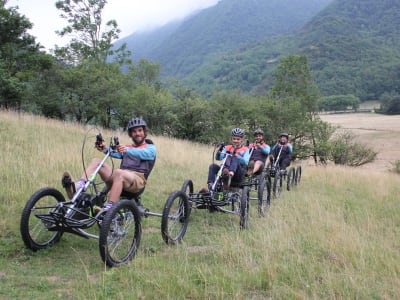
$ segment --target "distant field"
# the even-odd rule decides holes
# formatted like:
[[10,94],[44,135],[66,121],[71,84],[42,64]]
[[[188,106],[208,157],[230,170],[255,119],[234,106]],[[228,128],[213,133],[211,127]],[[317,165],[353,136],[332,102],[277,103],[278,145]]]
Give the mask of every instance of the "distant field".
[[351,113],[349,114],[338,114],[320,115],[321,119],[334,125],[340,126],[341,129],[351,131],[356,135],[357,141],[369,146],[378,152],[377,159],[373,162],[361,167],[366,169],[375,168],[373,169],[384,171],[392,168],[392,163],[400,159],[400,115],[390,116],[372,113]]

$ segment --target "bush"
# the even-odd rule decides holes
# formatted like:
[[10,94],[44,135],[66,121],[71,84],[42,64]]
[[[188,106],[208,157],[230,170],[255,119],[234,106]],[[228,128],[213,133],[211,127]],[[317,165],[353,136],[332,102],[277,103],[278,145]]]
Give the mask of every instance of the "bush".
[[360,166],[367,163],[374,161],[376,157],[377,153],[370,148],[362,144],[354,143],[354,135],[350,132],[346,131],[338,135],[331,143],[331,155],[333,160],[335,164],[338,164],[352,166]]
[[393,164],[392,162],[393,167],[392,171],[396,173],[400,174],[400,160],[395,161]]
[[387,93],[382,95],[380,99],[381,103],[381,108],[380,112],[386,114],[391,115],[400,114],[400,95],[396,93],[393,93],[389,94]]

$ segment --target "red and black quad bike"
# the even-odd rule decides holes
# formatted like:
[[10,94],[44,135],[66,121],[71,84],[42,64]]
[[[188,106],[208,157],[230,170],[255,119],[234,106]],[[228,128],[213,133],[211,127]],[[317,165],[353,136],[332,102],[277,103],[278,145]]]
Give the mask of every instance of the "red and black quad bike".
[[[186,231],[189,219],[189,203],[187,197],[183,193],[167,200],[162,214],[154,213],[143,207],[139,201],[143,190],[136,194],[122,192],[119,201],[108,210],[101,209],[108,200],[107,195],[109,190],[104,182],[96,181],[98,172],[109,158],[112,162],[111,153],[115,151],[118,143],[118,137],[110,138],[108,150],[101,162],[83,187],[76,191],[71,200],[66,200],[63,194],[57,189],[50,187],[41,188],[31,196],[22,212],[20,223],[20,230],[22,238],[26,247],[34,251],[46,248],[58,242],[65,232],[70,233],[89,239],[98,239],[100,255],[106,266],[113,267],[127,263],[133,259],[140,245],[142,232],[141,217],[157,216],[162,218],[161,227],[162,236],[166,243],[172,244],[181,241]],[[169,230],[170,223],[177,224],[180,229],[177,233]],[[82,149],[82,162],[85,145],[87,137],[85,137]],[[96,142],[103,141],[102,136],[98,133]],[[174,202],[179,197],[179,206]]]
[[[208,192],[194,192],[194,186],[192,180],[190,179],[185,180],[180,190],[173,192],[170,196],[185,194],[188,200],[191,211],[194,209],[207,209],[211,212],[221,212],[236,215],[240,217],[240,221],[239,224],[241,229],[245,229],[248,227],[249,213],[249,207],[250,185],[242,183],[240,184],[234,184],[229,182],[229,188],[224,191],[223,184],[223,170],[227,165],[228,161],[232,158],[233,154],[227,152],[219,167],[215,180],[209,187]],[[215,152],[214,149],[213,158]]]

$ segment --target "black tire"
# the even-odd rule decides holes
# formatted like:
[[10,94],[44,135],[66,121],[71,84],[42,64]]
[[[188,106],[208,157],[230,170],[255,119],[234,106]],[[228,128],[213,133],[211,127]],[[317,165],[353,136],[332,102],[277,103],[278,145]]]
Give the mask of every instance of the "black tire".
[[302,172],[302,168],[303,167],[299,166],[296,168],[295,177],[295,185],[299,185],[301,181]]
[[244,186],[242,191],[242,195],[240,205],[240,228],[242,229],[246,229],[248,228],[249,210],[249,196],[250,190],[249,186]]
[[273,196],[275,199],[279,198],[280,195],[282,190],[282,178],[279,172],[276,172],[275,176],[274,177],[272,190]]
[[194,188],[192,180],[188,179],[186,180],[185,180],[181,188],[181,192],[182,191],[188,195],[188,196],[192,194],[193,194]]
[[189,215],[190,215],[193,203],[192,203],[191,199],[191,195],[193,195],[194,191],[194,185],[192,181],[193,180],[188,179],[186,180],[185,180],[181,188],[181,192],[182,191],[187,195],[189,203]]
[[141,226],[141,215],[136,205],[133,200],[128,200],[124,199],[114,204],[106,213],[102,222],[99,239],[99,248],[101,257],[108,267],[114,267],[127,263],[133,259],[140,245],[142,231]]
[[62,231],[50,231],[49,229],[55,225],[51,223],[47,223],[35,216],[41,214],[49,214],[50,210],[55,210],[57,204],[61,202],[65,202],[65,199],[61,192],[53,188],[47,187],[39,190],[33,194],[27,202],[21,216],[20,225],[20,232],[23,240],[26,247],[34,251],[47,248],[48,247],[59,241],[63,233]]
[[258,189],[258,212],[260,217],[264,217],[267,213],[270,206],[271,188],[270,184],[267,178],[261,177]]
[[294,167],[291,167],[289,170],[289,171],[287,175],[287,189],[288,191],[292,190],[294,185],[295,179],[295,171]]
[[175,244],[180,242],[183,238],[186,232],[189,220],[190,208],[187,194],[181,190],[178,190],[172,193],[171,193],[166,202],[163,210],[161,224],[161,232],[163,240],[168,244]]

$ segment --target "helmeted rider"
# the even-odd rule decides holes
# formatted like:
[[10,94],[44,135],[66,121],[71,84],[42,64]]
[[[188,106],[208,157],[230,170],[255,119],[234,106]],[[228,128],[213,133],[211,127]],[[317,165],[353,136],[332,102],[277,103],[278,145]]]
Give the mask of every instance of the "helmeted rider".
[[[226,166],[223,170],[223,182],[225,190],[229,188],[230,183],[235,184],[239,184],[242,182],[245,175],[245,169],[248,163],[249,159],[249,148],[243,143],[244,139],[245,131],[240,128],[235,128],[231,130],[231,140],[232,144],[225,145],[221,145],[217,152],[215,156],[216,160],[223,160],[227,155],[231,154],[232,156],[228,157],[226,161]],[[211,164],[209,167],[208,177],[207,181],[208,187],[214,182],[215,178],[220,166],[216,164]]]
[[272,155],[274,161],[279,158],[278,165],[281,172],[281,173],[285,173],[286,172],[286,168],[290,165],[292,157],[291,155],[293,150],[292,144],[289,141],[289,134],[285,132],[280,134],[278,142],[272,147],[271,152],[271,157]]
[[[112,152],[111,156],[121,160],[120,169],[114,169],[105,163],[98,173],[102,179],[110,189],[109,196],[109,202],[104,206],[104,210],[111,208],[113,204],[119,200],[122,191],[137,193],[143,190],[146,184],[147,179],[154,165],[156,158],[156,148],[152,141],[147,138],[148,128],[146,122],[141,118],[133,118],[128,122],[127,127],[128,134],[133,143],[129,145],[118,144],[116,147],[116,152]],[[71,175],[68,171],[64,172],[62,182],[69,198],[72,199],[75,191],[84,186],[86,181],[88,180],[87,176],[93,173],[101,162],[101,158],[94,158],[89,165],[79,180],[75,183]],[[108,149],[103,141],[95,144],[97,150],[107,153]]]
[[270,151],[270,146],[265,143],[264,138],[264,132],[260,129],[256,129],[253,134],[255,141],[249,145],[251,155],[249,163],[247,175],[249,176],[253,174],[258,174],[264,168],[266,160]]

